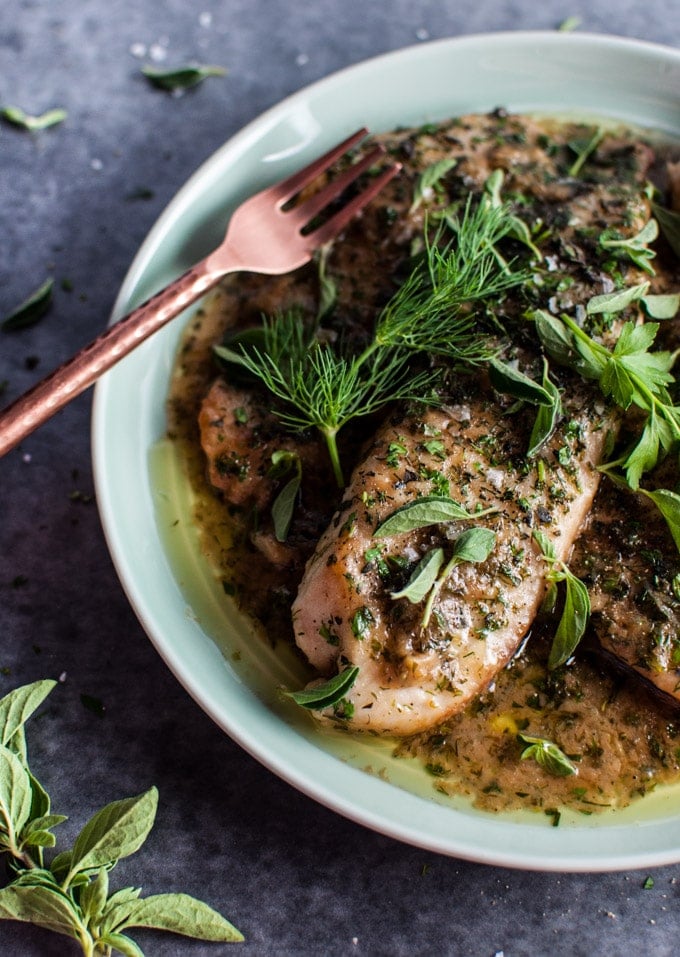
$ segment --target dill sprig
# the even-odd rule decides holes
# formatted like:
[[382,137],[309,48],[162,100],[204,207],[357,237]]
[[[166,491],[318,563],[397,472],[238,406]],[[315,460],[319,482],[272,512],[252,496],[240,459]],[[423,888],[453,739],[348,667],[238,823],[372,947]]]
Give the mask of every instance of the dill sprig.
[[[512,220],[507,205],[493,205],[484,198],[474,206],[469,196],[461,216],[452,209],[446,211],[432,242],[425,233],[425,263],[414,270],[380,314],[376,327],[373,347],[390,346],[425,352],[452,360],[476,364],[491,357],[488,337],[479,329],[479,318],[474,306],[498,297],[527,278],[524,271],[513,272],[497,252],[497,244],[512,230]],[[442,246],[445,228],[451,235]]]
[[337,443],[337,434],[350,420],[370,415],[392,401],[421,400],[432,390],[435,373],[425,370],[412,373],[408,354],[394,349],[381,349],[368,359],[367,355],[346,355],[305,332],[303,319],[298,311],[290,311],[280,315],[273,321],[265,320],[263,348],[254,347],[250,352],[241,351],[240,363],[257,378],[280,403],[275,413],[283,424],[295,432],[315,427],[324,437],[338,485],[342,487],[344,480]]
[[412,272],[378,316],[372,339],[362,350],[352,354],[328,341],[316,324],[309,325],[299,310],[291,310],[273,318],[265,318],[261,328],[214,350],[223,361],[234,363],[256,378],[278,402],[275,413],[283,424],[296,432],[315,427],[324,437],[339,487],[345,484],[337,444],[337,434],[350,420],[371,415],[391,402],[409,400],[434,404],[439,370],[431,360],[479,364],[492,356],[491,341],[479,322],[479,309],[527,278],[525,272],[514,272],[497,251],[496,244],[512,230],[509,208],[492,204],[484,197],[477,203],[468,198],[460,214],[454,206],[443,212],[433,240],[425,233],[423,256]]

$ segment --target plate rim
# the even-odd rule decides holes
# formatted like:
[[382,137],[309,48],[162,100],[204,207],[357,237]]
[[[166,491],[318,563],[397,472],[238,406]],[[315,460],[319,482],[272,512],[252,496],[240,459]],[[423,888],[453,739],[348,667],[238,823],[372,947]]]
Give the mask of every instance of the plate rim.
[[[107,509],[110,504],[104,467],[105,455],[104,422],[110,385],[115,379],[115,369],[101,379],[94,390],[91,435],[95,489],[102,526],[111,557],[122,586],[146,634],[170,670],[209,717],[240,746],[271,771],[309,797],[341,815],[375,831],[420,848],[480,863],[532,870],[567,872],[611,871],[676,863],[680,858],[680,846],[666,852],[623,851],[595,861],[586,855],[566,857],[558,851],[560,840],[552,840],[544,826],[539,827],[543,841],[555,846],[549,856],[490,846],[482,849],[466,841],[462,835],[442,846],[408,822],[387,822],[380,808],[383,800],[393,793],[395,785],[373,778],[354,768],[344,768],[361,777],[362,786],[370,792],[368,805],[361,807],[338,796],[332,789],[310,780],[272,747],[266,748],[243,728],[226,727],[223,713],[200,693],[184,664],[178,661],[156,630],[145,597],[125,573],[124,549],[116,534],[115,518]],[[331,86],[337,86],[359,74],[382,68],[383,64],[422,56],[424,50],[446,51],[475,46],[509,47],[530,41],[560,47],[570,44],[584,48],[605,48],[666,58],[680,69],[680,51],[659,43],[605,34],[533,30],[465,34],[427,41],[382,53],[338,70],[292,93],[251,120],[214,151],[179,188],[146,235],[130,265],[113,306],[110,321],[120,318],[134,301],[156,253],[168,231],[178,222],[194,191],[234,154],[237,160],[279,118]],[[489,831],[502,833],[508,822],[504,815],[486,815],[484,821]],[[404,803],[416,810],[422,810],[422,798],[400,790]],[[322,764],[339,759],[319,749],[317,757]]]

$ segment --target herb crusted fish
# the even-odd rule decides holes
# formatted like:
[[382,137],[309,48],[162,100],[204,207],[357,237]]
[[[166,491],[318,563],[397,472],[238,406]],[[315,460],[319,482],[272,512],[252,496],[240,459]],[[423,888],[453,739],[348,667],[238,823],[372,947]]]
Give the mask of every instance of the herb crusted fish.
[[[658,161],[653,147],[633,133],[517,117],[498,112],[383,137],[406,171],[320,261],[318,274],[297,286],[303,308],[264,321],[258,348],[243,348],[236,364],[252,378],[243,393],[227,373],[210,389],[200,417],[210,479],[230,509],[256,516],[249,535],[266,581],[284,581],[291,592],[293,639],[320,677],[319,719],[378,733],[409,735],[437,725],[489,687],[528,634],[551,581],[564,580],[572,548],[585,523],[623,414],[613,399],[626,360],[609,354],[661,305],[655,299],[649,179]],[[566,601],[581,630],[589,609],[576,588]],[[343,689],[329,704],[323,690],[329,676]],[[283,476],[271,465],[282,457],[297,464]],[[282,531],[279,513],[287,493],[289,527]],[[657,361],[658,389],[665,388],[666,360]],[[568,642],[557,657],[563,664],[571,647]],[[283,300],[295,303],[288,283]],[[276,301],[275,283],[264,297]],[[318,285],[318,305],[309,306]]]

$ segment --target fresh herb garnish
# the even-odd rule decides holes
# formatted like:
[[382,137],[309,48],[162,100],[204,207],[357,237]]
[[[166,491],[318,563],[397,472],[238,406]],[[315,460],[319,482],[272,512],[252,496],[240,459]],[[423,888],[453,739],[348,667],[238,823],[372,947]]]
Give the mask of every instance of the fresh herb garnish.
[[298,705],[309,710],[323,710],[340,702],[355,683],[359,672],[359,666],[352,666],[345,669],[327,681],[297,692],[285,692],[286,696],[291,698]]
[[667,387],[674,381],[670,371],[676,355],[667,351],[650,352],[659,327],[653,322],[636,325],[630,321],[624,323],[617,341],[611,350],[594,340],[566,314],[558,318],[543,311],[535,315],[537,331],[546,349],[559,361],[571,366],[586,378],[597,381],[603,394],[625,411],[633,404],[647,415],[638,441],[620,458],[606,467],[623,467],[629,488],[637,489],[642,475],[655,467],[662,452],[668,452],[680,438],[680,408],[674,405]]
[[432,525],[459,520],[469,520],[478,518],[495,512],[497,508],[490,508],[472,513],[450,497],[437,495],[429,495],[415,499],[399,507],[392,512],[378,525],[373,533],[373,537],[386,537],[405,533]]
[[555,547],[547,536],[539,530],[534,530],[533,537],[541,549],[542,555],[549,567],[545,577],[549,585],[545,605],[554,605],[557,597],[557,585],[563,582],[565,586],[565,595],[562,615],[555,634],[548,659],[548,668],[552,670],[566,662],[573,653],[583,636],[591,611],[589,594],[583,582],[572,573],[564,562],[557,557]]
[[631,237],[621,237],[618,233],[607,230],[602,234],[599,241],[602,248],[626,255],[634,264],[647,273],[651,275],[655,274],[651,261],[656,255],[655,251],[648,246],[657,238],[659,230],[657,221],[651,218],[638,233]]
[[517,737],[528,746],[522,751],[521,760],[533,759],[545,770],[549,773],[556,776],[568,776],[577,774],[578,770],[576,767],[557,745],[546,739],[527,735],[520,733]]
[[21,108],[13,106],[0,107],[0,116],[4,120],[12,125],[31,131],[36,131],[45,129],[63,122],[68,117],[66,110],[59,108],[52,109],[40,115],[31,115],[24,112]]
[[169,92],[178,93],[192,88],[203,82],[206,78],[216,76],[223,76],[227,73],[224,68],[217,66],[193,65],[171,70],[163,70],[149,66],[142,67],[142,73],[153,86]]
[[45,680],[15,689],[0,700],[0,853],[7,857],[12,880],[0,889],[0,918],[35,924],[79,942],[85,956],[110,955],[114,950],[122,954],[142,957],[142,951],[127,932],[135,927],[165,930],[204,940],[232,943],[243,939],[238,930],[208,905],[185,894],[169,893],[141,898],[139,888],[128,887],[109,893],[109,873],[120,859],[130,856],[142,846],[154,823],[159,793],[153,787],[141,795],[113,802],[94,814],[77,836],[72,849],[56,854],[47,865],[44,852],[57,844],[53,829],[67,819],[51,812],[50,796],[29,770],[24,725],[57,683]]
[[513,366],[494,358],[489,363],[490,382],[497,391],[538,407],[537,413],[530,437],[527,456],[533,458],[552,435],[562,412],[561,392],[550,378],[548,364],[544,358],[542,380],[540,384]]
[[[436,403],[434,390],[438,377],[437,370],[413,366],[413,359],[433,356],[475,365],[492,355],[485,335],[478,331],[474,306],[497,297],[526,277],[499,265],[494,245],[508,233],[507,210],[468,200],[461,215],[449,208],[434,241],[425,240],[424,261],[418,264],[378,317],[372,340],[362,351],[350,354],[325,338],[316,324],[310,328],[297,309],[264,321],[259,330],[247,330],[248,340],[233,339],[214,350],[221,361],[235,364],[260,381],[279,402],[274,414],[291,430],[317,429],[324,437],[338,486],[345,485],[337,444],[337,433],[351,420],[373,414],[392,401],[420,401]],[[443,238],[447,231],[452,235],[447,243]]]
[[0,328],[5,332],[16,331],[36,324],[44,317],[51,305],[54,282],[53,278],[49,278],[14,310],[1,321]]
[[281,489],[270,508],[274,524],[275,536],[280,543],[287,540],[302,479],[302,467],[299,454],[293,451],[283,450],[277,450],[272,455],[272,464],[268,474],[273,478],[280,478],[284,477],[292,472],[292,476]]
[[425,629],[429,623],[436,599],[444,584],[456,566],[466,562],[478,564],[486,560],[495,546],[496,536],[492,530],[484,528],[473,528],[465,531],[455,540],[450,557],[443,569],[430,588],[421,622],[421,628]]
[[442,181],[450,170],[455,167],[457,160],[448,156],[424,169],[418,178],[414,189],[413,200],[409,212],[414,213],[423,203],[427,202],[435,196]]
[[677,256],[680,257],[680,213],[657,204],[653,202],[652,207],[652,211],[660,227],[661,232]]

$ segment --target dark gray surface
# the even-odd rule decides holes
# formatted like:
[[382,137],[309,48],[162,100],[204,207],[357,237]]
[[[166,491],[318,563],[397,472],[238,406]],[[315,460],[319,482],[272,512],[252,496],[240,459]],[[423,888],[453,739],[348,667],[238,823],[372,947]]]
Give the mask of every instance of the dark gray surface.
[[[39,677],[62,677],[41,718],[28,726],[32,762],[53,796],[54,809],[71,815],[63,834],[68,838],[101,804],[158,785],[161,797],[156,826],[142,851],[114,871],[113,883],[141,885],[146,893],[181,889],[205,899],[231,919],[247,937],[241,952],[252,955],[467,955],[471,957],[645,953],[677,953],[680,866],[656,869],[652,889],[642,889],[646,872],[582,875],[541,874],[498,869],[440,857],[374,834],[327,811],[274,777],[223,735],[179,686],[145,637],[123,593],[110,561],[92,496],[88,393],[0,462],[0,694]],[[199,5],[183,0],[2,0],[0,7],[0,100],[36,114],[58,105],[68,109],[68,123],[33,136],[5,126],[0,129],[0,315],[4,315],[51,273],[57,280],[54,308],[40,326],[0,338],[0,382],[7,382],[1,402],[8,402],[102,329],[135,250],[166,203],[201,162],[228,137],[281,97],[352,62],[427,39],[499,29],[554,28],[569,15],[581,15],[583,29],[680,44],[680,17],[675,0],[583,0],[564,6],[554,0],[462,3],[457,0],[309,0],[203,0]],[[196,61],[225,65],[230,73],[179,99],[151,90],[141,76],[138,45],[166,50],[166,65]],[[0,953],[25,957],[78,954],[66,939],[14,923],[0,923]],[[226,947],[141,931],[136,937],[148,955],[227,953]],[[82,707],[83,692],[103,701],[103,718]],[[154,190],[151,199],[130,199],[140,187]]]

